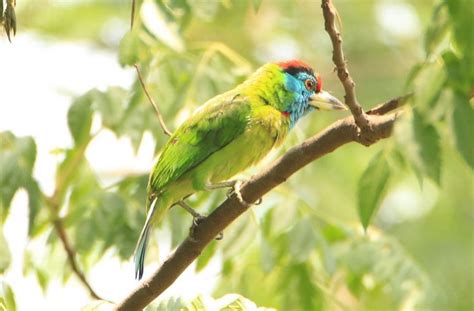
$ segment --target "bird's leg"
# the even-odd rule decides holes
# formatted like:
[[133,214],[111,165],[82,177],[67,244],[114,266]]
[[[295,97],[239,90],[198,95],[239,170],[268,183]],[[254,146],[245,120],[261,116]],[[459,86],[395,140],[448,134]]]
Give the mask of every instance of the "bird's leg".
[[[253,205],[250,203],[246,202],[243,198],[240,190],[242,185],[245,181],[237,179],[235,180],[230,180],[222,182],[212,184],[208,182],[205,186],[206,190],[211,190],[223,188],[231,188],[231,190],[227,193],[227,197],[229,197],[233,194],[235,193],[237,197],[237,198],[242,204],[249,205]],[[259,198],[256,203],[253,203],[254,205],[258,205],[262,203],[262,198]]]
[[[199,225],[199,223],[203,221],[206,217],[202,215],[197,212],[188,204],[183,200],[179,200],[176,204],[183,208],[185,210],[192,215],[193,219],[193,223],[190,229],[190,237],[194,236],[194,232],[195,228]],[[215,240],[222,240],[223,236],[223,232],[221,232],[216,236]]]
[[183,200],[181,200],[176,203],[176,204],[183,208],[185,210],[190,214],[191,214],[194,219],[201,219],[206,218],[197,212],[188,204]]
[[222,182],[216,183],[210,184],[212,183],[207,183],[205,187],[207,190],[211,190],[225,188],[231,188],[227,195],[229,197],[233,194],[235,193],[239,201],[244,204],[248,205],[248,204],[243,198],[240,191],[243,181],[241,180],[235,179],[237,180],[230,180]]

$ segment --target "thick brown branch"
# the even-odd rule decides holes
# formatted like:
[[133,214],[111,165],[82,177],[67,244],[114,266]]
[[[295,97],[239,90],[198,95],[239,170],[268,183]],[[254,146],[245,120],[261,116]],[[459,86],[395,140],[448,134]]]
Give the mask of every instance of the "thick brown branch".
[[337,11],[332,3],[332,0],[322,0],[322,7],[325,23],[325,29],[328,33],[332,42],[333,48],[333,61],[336,67],[337,74],[345,90],[345,102],[353,115],[356,123],[361,130],[366,131],[370,131],[370,124],[366,114],[364,112],[356,97],[355,84],[349,73],[342,48],[342,37],[335,23],[335,18],[337,15]]
[[[145,281],[117,306],[117,310],[141,310],[168,288],[189,265],[200,255],[204,248],[218,233],[223,231],[227,226],[250,207],[242,203],[233,195],[224,202],[195,228],[192,238],[188,237],[149,279]],[[357,127],[352,117],[348,117],[334,123],[319,134],[308,139],[298,146],[292,148],[283,156],[275,161],[269,168],[254,176],[242,186],[241,192],[245,202],[255,202],[264,195],[277,186],[285,181],[292,175],[304,166],[329,153],[341,146],[350,142],[360,142]],[[367,117],[371,124],[375,139],[374,141],[390,136],[394,122],[398,115],[394,113],[389,115],[368,115]],[[378,111],[384,111],[388,112],[398,107],[401,100],[400,98],[388,102],[384,105],[377,107]]]

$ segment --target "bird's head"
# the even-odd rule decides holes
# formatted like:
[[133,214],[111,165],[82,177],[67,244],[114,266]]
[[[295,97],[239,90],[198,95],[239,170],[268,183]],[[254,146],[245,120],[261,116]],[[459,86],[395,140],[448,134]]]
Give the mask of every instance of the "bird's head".
[[290,60],[267,65],[262,67],[262,71],[269,74],[264,74],[271,82],[272,88],[271,95],[272,99],[270,103],[282,112],[290,117],[290,123],[292,127],[302,116],[312,110],[347,110],[346,106],[333,96],[322,89],[322,79],[310,66],[303,62],[298,60]]

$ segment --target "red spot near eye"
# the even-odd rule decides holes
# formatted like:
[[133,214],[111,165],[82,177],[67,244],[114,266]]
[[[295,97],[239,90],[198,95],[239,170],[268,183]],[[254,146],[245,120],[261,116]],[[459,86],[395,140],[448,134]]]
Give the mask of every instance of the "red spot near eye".
[[290,112],[284,111],[280,113],[282,114],[282,115],[286,117],[289,117],[290,116]]
[[321,91],[322,87],[322,82],[321,78],[319,74],[317,74],[316,77],[317,83],[316,88],[316,92],[319,93]]

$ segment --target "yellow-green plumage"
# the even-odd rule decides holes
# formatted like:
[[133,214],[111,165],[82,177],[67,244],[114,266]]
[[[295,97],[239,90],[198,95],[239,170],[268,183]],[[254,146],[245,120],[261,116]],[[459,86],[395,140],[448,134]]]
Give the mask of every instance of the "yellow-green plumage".
[[[261,68],[245,82],[234,89],[209,100],[176,130],[164,147],[151,173],[148,186],[147,209],[147,218],[138,243],[135,255],[136,276],[141,279],[146,246],[150,228],[153,224],[161,221],[169,208],[183,198],[198,191],[205,190],[207,184],[213,184],[227,180],[264,158],[271,149],[281,144],[292,125],[292,106],[298,99],[299,89],[293,90],[292,78],[279,64],[267,64]],[[306,107],[299,108],[300,117],[310,108]],[[296,61],[297,65],[304,64]]]

